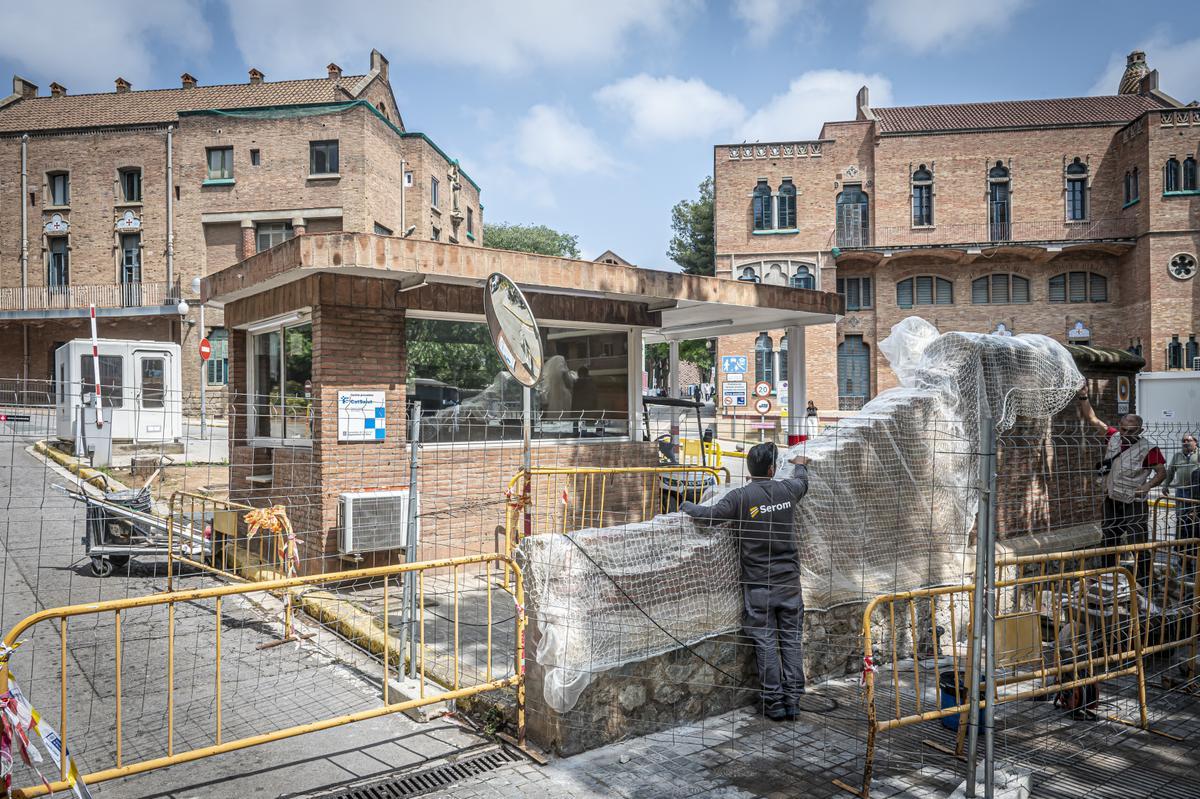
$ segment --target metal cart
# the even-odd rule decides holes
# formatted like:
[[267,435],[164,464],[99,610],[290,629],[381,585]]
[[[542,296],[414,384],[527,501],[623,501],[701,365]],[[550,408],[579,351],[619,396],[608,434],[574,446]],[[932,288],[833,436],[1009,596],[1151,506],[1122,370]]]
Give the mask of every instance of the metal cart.
[[[140,489],[108,490],[107,481],[102,498],[95,497],[83,490],[61,485],[53,486],[72,499],[85,504],[85,533],[81,540],[91,561],[91,572],[98,577],[108,577],[117,568],[125,565],[132,556],[148,556],[167,555],[170,550],[168,519],[152,514],[153,502],[150,491],[152,479]],[[203,532],[208,528],[201,522],[198,530],[194,520],[176,520],[174,545],[176,553],[206,560],[212,557],[211,539]]]

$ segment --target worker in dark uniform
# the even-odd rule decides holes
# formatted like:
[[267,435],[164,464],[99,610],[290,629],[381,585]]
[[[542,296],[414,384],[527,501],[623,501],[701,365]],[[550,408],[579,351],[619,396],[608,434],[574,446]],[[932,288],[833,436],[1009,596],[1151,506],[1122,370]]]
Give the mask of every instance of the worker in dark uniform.
[[796,719],[799,696],[805,692],[802,642],[803,606],[798,549],[794,525],[795,505],[808,490],[807,458],[792,457],[793,473],[789,479],[774,480],[777,446],[769,442],[752,447],[745,460],[752,480],[745,486],[728,492],[721,500],[708,506],[685,502],[680,509],[702,523],[733,521],[731,528],[738,540],[744,605],[743,629],[754,642],[765,716],[773,720]]

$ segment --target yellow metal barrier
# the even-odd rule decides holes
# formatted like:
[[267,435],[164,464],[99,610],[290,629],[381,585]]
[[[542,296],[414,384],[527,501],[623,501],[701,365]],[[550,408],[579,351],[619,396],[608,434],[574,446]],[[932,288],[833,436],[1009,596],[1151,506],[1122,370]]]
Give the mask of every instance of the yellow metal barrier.
[[[1175,497],[1160,497],[1149,500],[1150,511],[1149,530],[1149,539],[1153,541],[1170,539],[1171,535],[1170,526],[1171,510],[1175,511],[1177,525],[1175,533],[1176,537],[1180,537],[1182,532],[1179,528],[1182,521],[1180,517],[1184,514],[1191,514],[1196,520],[1196,524],[1200,527],[1200,499],[1192,498]],[[1162,523],[1161,531],[1159,525],[1160,519]]]
[[[1193,674],[1200,633],[1200,586],[1196,577],[1200,563],[1200,537],[1122,545],[998,559],[998,577],[1010,580],[1023,576],[1047,577],[1081,568],[1090,561],[1117,565],[1131,560],[1136,573],[1146,573],[1140,580],[1139,593],[1146,601],[1141,604],[1142,655],[1148,656],[1187,646],[1191,648],[1186,663]],[[1001,609],[1006,598],[1001,595]]]
[[[1020,601],[1009,602],[1008,612],[997,617],[998,639],[1007,627],[1030,629],[1020,618],[1036,621],[1036,642],[999,640],[995,703],[999,704],[1046,695],[1130,675],[1136,675],[1141,728],[1147,728],[1145,686],[1139,616],[1134,610],[1137,596],[1132,574],[1119,566],[1013,579],[996,583],[998,590],[1013,589]],[[832,781],[840,788],[869,799],[877,735],[883,731],[959,715],[959,750],[965,729],[964,721],[973,701],[985,705],[979,689],[980,677],[962,669],[964,656],[958,645],[960,631],[969,631],[974,614],[973,584],[881,595],[873,599],[863,612],[865,651],[863,676],[868,728],[862,787],[855,788],[840,780]],[[939,619],[947,620],[950,637],[949,667],[953,670],[955,704],[941,708],[939,682],[946,654],[942,646]],[[892,702],[882,706],[877,695],[876,657],[890,654],[891,670],[886,686],[892,693]],[[888,640],[875,641],[872,620],[877,614],[887,621]],[[912,699],[905,696],[901,682],[912,676]],[[934,674],[927,673],[923,656],[934,663]],[[934,692],[932,708],[925,694],[931,686]],[[1113,591],[1103,590],[1104,577],[1111,581]],[[1123,598],[1117,588],[1123,580],[1127,589]],[[1019,685],[1037,681],[1033,688]],[[1042,630],[1049,626],[1049,641]]]
[[523,538],[541,533],[562,532],[588,527],[648,520],[659,514],[678,510],[682,500],[692,494],[699,498],[698,486],[704,483],[720,484],[723,473],[725,485],[730,481],[730,472],[722,467],[680,466],[650,467],[533,467],[527,476],[523,469],[510,479],[507,490],[509,501],[506,517],[504,553],[510,556]]
[[[14,650],[22,636],[40,623],[57,622],[63,665],[59,674],[61,705],[58,733],[69,744],[70,732],[67,704],[68,619],[112,614],[114,622],[115,701],[114,712],[116,732],[112,766],[81,775],[85,783],[101,782],[391,714],[421,706],[467,697],[506,687],[515,687],[517,696],[517,741],[523,747],[525,735],[524,634],[525,623],[523,580],[519,567],[501,554],[480,555],[259,582],[243,583],[47,609],[25,618],[4,637],[5,653],[0,659],[0,689],[9,690],[10,658],[18,658],[32,647]],[[383,614],[382,699],[381,706],[228,741],[222,741],[222,620],[222,599],[253,594],[288,592],[347,581],[361,581],[371,579],[385,579]],[[460,660],[458,633],[458,570],[464,567],[501,561],[514,574],[515,622],[515,659],[513,676],[492,679],[492,604],[489,597],[487,608],[486,681],[476,685],[462,686],[457,668],[449,691],[426,697],[424,687],[427,678],[425,656],[425,572],[450,569],[454,572],[454,663]],[[122,698],[122,611],[167,605],[166,754],[130,763],[124,762],[122,742],[124,720]],[[174,747],[175,719],[175,605],[209,601],[214,602],[215,736],[215,744],[177,752]],[[418,698],[392,703],[387,689],[393,664],[404,662],[401,653],[388,644],[388,579],[407,574],[417,575],[419,645],[417,667],[421,687]],[[69,790],[68,758],[63,756],[60,779],[49,784],[51,791]],[[38,784],[13,791],[13,797],[35,797],[47,794],[47,786]]]
[[[239,534],[241,515],[257,510],[252,506],[187,491],[176,491],[171,495],[168,520],[168,555],[167,576],[168,590],[174,590],[173,578],[177,568],[176,563],[182,563],[214,574],[239,580],[245,579],[241,572],[247,563],[258,562],[264,564],[274,564],[270,535],[254,538]],[[175,543],[198,531],[211,545],[210,561],[183,554],[183,547]],[[238,550],[244,550],[243,558]]]

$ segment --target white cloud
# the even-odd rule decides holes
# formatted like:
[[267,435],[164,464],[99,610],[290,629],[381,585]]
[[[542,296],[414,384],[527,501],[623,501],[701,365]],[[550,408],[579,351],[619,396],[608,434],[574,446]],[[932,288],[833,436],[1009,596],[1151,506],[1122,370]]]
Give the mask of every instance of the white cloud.
[[246,59],[278,78],[308,76],[330,59],[357,71],[371,49],[376,47],[393,61],[405,59],[458,67],[471,67],[510,72],[537,65],[587,64],[619,58],[635,35],[653,36],[657,42],[672,34],[673,24],[694,6],[690,0],[606,0],[602,2],[570,3],[559,0],[480,0],[384,2],[377,0],[340,0],[335,17],[346,24],[323,25],[312,22],[329,17],[330,5],[326,0],[265,0],[251,3],[227,0],[237,46]]
[[1006,29],[1013,16],[1028,4],[1028,0],[870,0],[868,11],[868,27],[873,35],[891,39],[918,53],[965,46],[979,42],[973,34],[982,31],[993,33]]
[[[1146,51],[1148,67],[1160,71],[1160,89],[1184,103],[1200,99],[1200,42],[1200,38],[1173,43],[1169,42],[1165,35],[1158,35],[1130,49]],[[1116,93],[1126,66],[1127,53],[1113,53],[1106,68],[1088,92],[1093,95],[1110,95]]]
[[600,103],[628,115],[631,122],[631,136],[641,140],[675,140],[691,138],[708,138],[718,131],[729,131],[745,116],[745,109],[737,99],[713,89],[700,79],[683,80],[675,77],[654,78],[644,73],[603,87],[594,95]]
[[750,44],[757,46],[765,45],[795,16],[805,9],[807,3],[800,0],[735,0],[732,9],[732,14],[745,25],[747,38]]
[[516,126],[514,143],[517,159],[527,167],[546,173],[569,174],[603,173],[611,171],[616,162],[591,130],[577,121],[565,110],[541,104],[532,107]]
[[823,122],[853,119],[855,115],[855,99],[858,89],[865,84],[870,88],[872,106],[886,106],[892,103],[891,82],[879,74],[867,74],[838,70],[816,70],[804,73],[792,81],[786,93],[775,96],[746,120],[739,128],[736,138],[751,141],[778,141],[788,139],[817,137]]
[[211,32],[202,12],[200,0],[163,0],[139,4],[125,13],[116,6],[91,0],[62,0],[53,4],[0,3],[0,31],[5,31],[4,54],[38,82],[58,81],[72,93],[113,90],[113,82],[119,74],[139,89],[153,85],[155,59],[150,50],[151,43],[161,50],[190,55],[206,52],[211,45]]

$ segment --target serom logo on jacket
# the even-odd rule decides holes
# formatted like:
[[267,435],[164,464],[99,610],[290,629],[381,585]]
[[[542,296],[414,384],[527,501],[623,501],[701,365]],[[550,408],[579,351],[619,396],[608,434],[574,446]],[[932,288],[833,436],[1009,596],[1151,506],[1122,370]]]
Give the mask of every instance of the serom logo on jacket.
[[759,515],[792,508],[793,503],[788,501],[772,505],[762,505],[752,506],[749,511],[750,518],[755,518]]

